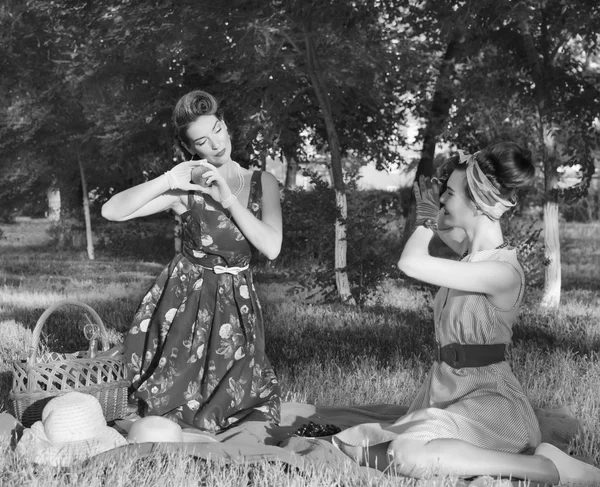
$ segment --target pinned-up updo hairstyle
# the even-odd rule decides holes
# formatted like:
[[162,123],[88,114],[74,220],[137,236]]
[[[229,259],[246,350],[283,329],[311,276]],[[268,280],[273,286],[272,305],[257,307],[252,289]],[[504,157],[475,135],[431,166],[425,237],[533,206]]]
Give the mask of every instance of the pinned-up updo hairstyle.
[[[531,159],[531,152],[512,142],[499,142],[473,154],[479,167],[494,187],[507,199],[513,199],[517,188],[530,184],[535,176],[535,168]],[[466,164],[459,164],[457,157],[450,161],[451,169],[466,170]],[[467,184],[467,192],[471,200],[474,199]]]
[[535,175],[535,168],[531,159],[531,152],[512,142],[501,142],[490,146],[483,150],[478,152],[475,157],[480,168],[489,180],[500,192],[504,196],[509,198],[513,197],[517,188],[530,184],[533,180]]
[[219,106],[218,102],[214,96],[202,90],[194,90],[181,97],[174,108],[172,118],[173,125],[175,129],[175,143],[176,147],[182,154],[189,154],[189,150],[185,146],[190,144],[186,133],[190,124],[197,120],[200,116],[207,115],[215,115],[220,121],[223,117],[219,111]]

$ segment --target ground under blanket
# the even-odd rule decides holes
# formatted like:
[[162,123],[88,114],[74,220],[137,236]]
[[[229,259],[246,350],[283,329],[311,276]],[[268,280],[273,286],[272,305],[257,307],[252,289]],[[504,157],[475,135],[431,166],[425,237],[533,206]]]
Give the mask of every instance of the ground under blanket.
[[[398,405],[370,405],[346,407],[318,406],[301,403],[283,403],[282,408],[282,417],[279,425],[255,421],[247,421],[215,436],[191,429],[184,429],[185,443],[128,445],[99,455],[121,455],[123,449],[133,449],[144,455],[160,449],[181,449],[193,456],[208,459],[220,459],[235,463],[267,461],[279,461],[301,468],[311,465],[327,465],[344,469],[352,476],[373,478],[383,474],[373,469],[360,467],[333,446],[328,438],[304,438],[295,434],[299,427],[309,422],[324,424],[334,424],[343,429],[359,424],[376,422],[391,424],[407,412],[407,407]],[[580,431],[580,423],[567,408],[536,410],[542,434],[542,441],[550,443],[566,451],[569,444]],[[7,421],[6,414],[0,414],[0,437],[14,427]],[[115,427],[125,435],[134,420],[118,420]]]

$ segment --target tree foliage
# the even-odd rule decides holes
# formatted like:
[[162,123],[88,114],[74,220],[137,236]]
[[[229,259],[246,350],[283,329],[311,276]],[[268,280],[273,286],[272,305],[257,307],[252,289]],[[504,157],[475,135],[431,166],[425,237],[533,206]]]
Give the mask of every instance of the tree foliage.
[[[423,145],[419,172],[431,173],[437,143],[443,142],[473,151],[501,139],[512,139],[532,149],[540,168],[540,185],[547,200],[572,199],[585,194],[595,167],[591,152],[598,147],[600,5],[586,0],[425,0],[417,3],[411,0],[237,0],[182,2],[167,0],[52,0],[13,0],[0,6],[0,187],[3,206],[19,205],[46,186],[57,184],[68,208],[81,212],[80,172],[86,173],[89,191],[101,200],[114,192],[168,170],[174,159],[170,117],[174,103],[183,93],[200,87],[221,98],[226,120],[233,134],[234,157],[247,166],[269,154],[307,162],[318,152],[331,162],[342,157],[389,168],[405,162],[398,150],[408,144],[403,127],[408,113],[420,126],[417,142]],[[580,167],[581,182],[570,189],[560,178],[566,166]],[[336,174],[336,188],[343,193],[343,175]],[[332,164],[341,173],[342,164]]]

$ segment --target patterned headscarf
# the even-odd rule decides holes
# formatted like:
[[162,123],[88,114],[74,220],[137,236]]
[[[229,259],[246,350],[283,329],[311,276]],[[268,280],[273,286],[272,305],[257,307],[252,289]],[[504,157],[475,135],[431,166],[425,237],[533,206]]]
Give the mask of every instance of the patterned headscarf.
[[498,221],[501,215],[510,208],[516,205],[516,201],[512,201],[504,197],[500,192],[490,181],[478,165],[476,158],[477,153],[471,155],[459,150],[459,164],[466,164],[466,173],[467,183],[472,195],[477,208],[480,210],[493,221]]

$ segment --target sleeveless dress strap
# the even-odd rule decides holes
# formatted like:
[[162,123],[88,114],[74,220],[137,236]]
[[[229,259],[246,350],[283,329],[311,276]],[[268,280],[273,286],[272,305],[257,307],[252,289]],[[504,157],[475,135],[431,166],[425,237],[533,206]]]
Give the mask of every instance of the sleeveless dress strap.
[[[261,219],[262,215],[262,171],[254,171],[251,177],[251,185],[247,208],[257,219]],[[251,266],[258,262],[260,253],[251,243],[251,250],[252,254],[251,261]]]
[[192,190],[188,190],[188,201],[187,199],[188,206],[188,210],[190,210],[195,206],[200,205],[201,208],[204,208],[205,203],[205,199],[203,194],[201,192]]
[[254,171],[251,177],[251,184],[249,197],[248,202],[248,208],[255,216],[259,217],[262,204],[262,171]]

